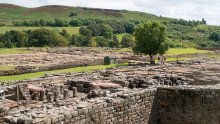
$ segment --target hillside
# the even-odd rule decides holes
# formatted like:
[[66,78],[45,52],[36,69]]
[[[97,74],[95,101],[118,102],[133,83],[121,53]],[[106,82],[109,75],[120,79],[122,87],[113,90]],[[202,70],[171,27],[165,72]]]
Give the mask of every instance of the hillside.
[[[9,4],[0,4],[0,13],[1,17],[0,19],[3,21],[22,20],[34,20],[39,19],[50,20],[56,18],[61,18],[67,20],[82,18],[95,18],[112,19],[116,19],[135,20],[146,20],[146,19],[150,20],[163,21],[168,21],[172,19],[168,18],[162,18],[154,15],[141,12],[130,11],[122,10],[99,9],[91,8],[74,7],[64,6],[53,5],[34,8],[27,8]],[[69,13],[73,12],[77,13],[77,16],[73,17],[69,17]]]
[[[34,8],[28,8],[15,5],[7,4],[0,4],[0,25],[2,22],[5,26],[0,27],[0,33],[4,33],[11,30],[33,30],[40,27],[46,27],[42,26],[34,27],[33,25],[28,27],[21,26],[14,28],[13,23],[14,22],[34,21],[42,19],[46,21],[53,21],[56,19],[62,19],[68,23],[72,20],[87,19],[112,20],[127,21],[127,22],[132,21],[133,23],[136,21],[142,22],[147,20],[150,21],[156,21],[162,23],[166,26],[167,33],[170,43],[170,47],[197,47],[195,46],[204,47],[219,47],[220,43],[209,39],[210,35],[214,32],[219,33],[220,38],[220,26],[212,26],[206,25],[206,22],[198,21],[188,21],[158,16],[142,12],[122,10],[114,10],[106,9],[90,8],[76,7],[53,5],[45,6]],[[60,31],[65,28],[70,35],[79,33],[79,27],[71,27],[71,24],[66,26],[57,26],[47,27],[45,28]],[[120,40],[123,37],[124,33],[120,34],[117,34]],[[76,15],[70,17],[70,13],[76,13]]]

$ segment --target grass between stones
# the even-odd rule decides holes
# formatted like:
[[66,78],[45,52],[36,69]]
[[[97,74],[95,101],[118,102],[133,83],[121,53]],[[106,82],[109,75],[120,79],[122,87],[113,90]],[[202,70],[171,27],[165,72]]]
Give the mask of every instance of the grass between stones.
[[1,49],[0,50],[0,54],[16,54],[27,53],[32,52],[30,50],[19,48],[21,49],[17,48],[10,48],[12,49],[7,48],[3,48]]
[[[165,55],[176,55],[187,54],[202,53],[207,53],[211,51],[205,50],[201,50],[194,48],[189,48],[191,47],[187,48],[171,48],[167,51]],[[130,48],[119,48],[121,49],[111,50],[114,52],[132,52],[132,49]]]
[[0,71],[15,70],[15,66],[11,66],[7,65],[9,66],[0,66]]
[[67,73],[82,72],[87,72],[91,71],[104,69],[118,66],[123,66],[127,64],[113,64],[111,65],[100,65],[94,66],[80,67],[65,69],[59,70],[47,71],[39,72],[24,74],[19,75],[5,76],[0,76],[0,81],[5,81],[3,82],[9,81],[22,80],[34,78],[40,77],[45,75],[46,74],[52,74]]

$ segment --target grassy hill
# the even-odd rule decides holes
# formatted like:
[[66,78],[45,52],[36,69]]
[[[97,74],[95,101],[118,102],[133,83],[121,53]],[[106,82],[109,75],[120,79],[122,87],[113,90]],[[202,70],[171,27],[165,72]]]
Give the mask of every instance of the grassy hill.
[[[145,19],[156,21],[167,21],[171,20],[170,18],[160,17],[154,15],[141,12],[130,11],[122,10],[99,9],[87,8],[78,7],[60,6],[55,5],[45,6],[34,8],[29,8],[8,4],[0,4],[0,11],[1,21],[9,21],[9,22],[14,20],[40,20],[38,19],[50,20],[56,18],[61,18],[67,20],[82,18],[99,18],[108,19],[112,19],[139,20],[147,20]],[[72,17],[68,17],[72,11],[73,12],[77,13],[77,16]]]
[[[217,44],[213,41],[209,41],[209,37],[212,32],[220,32],[220,27],[201,24],[195,26],[187,25],[176,23],[170,23],[173,21],[178,20],[176,19],[158,16],[142,12],[122,10],[113,10],[107,9],[89,8],[77,7],[61,6],[55,5],[45,6],[34,8],[28,8],[15,5],[7,4],[0,4],[0,22],[5,24],[7,26],[0,26],[0,34],[10,30],[21,30],[36,29],[41,27],[15,27],[11,25],[13,21],[26,21],[43,19],[46,20],[53,20],[56,18],[62,19],[68,21],[75,19],[84,19],[95,18],[105,20],[119,20],[130,21],[128,20],[143,21],[147,20],[151,21],[155,21],[163,23],[166,25],[167,34],[171,43],[175,46],[194,47],[199,45],[204,44],[211,46]],[[60,31],[65,28],[70,35],[79,33],[79,27],[43,27],[45,28]],[[71,12],[77,13],[77,16],[69,17]],[[117,34],[120,40],[124,34]]]

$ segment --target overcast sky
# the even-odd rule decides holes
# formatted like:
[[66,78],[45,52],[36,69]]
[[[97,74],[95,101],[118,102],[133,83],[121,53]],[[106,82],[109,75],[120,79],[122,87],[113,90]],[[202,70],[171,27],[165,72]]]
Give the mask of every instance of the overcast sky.
[[0,0],[0,3],[8,3],[15,4],[28,7],[36,7],[44,5],[66,5],[71,6],[92,7],[99,8],[118,9],[135,10],[139,11],[143,11],[149,13],[154,14],[159,16],[160,15],[168,17],[180,18],[188,20],[200,20],[204,17],[208,23],[208,24],[215,25],[219,25],[220,27],[220,1],[218,0]]

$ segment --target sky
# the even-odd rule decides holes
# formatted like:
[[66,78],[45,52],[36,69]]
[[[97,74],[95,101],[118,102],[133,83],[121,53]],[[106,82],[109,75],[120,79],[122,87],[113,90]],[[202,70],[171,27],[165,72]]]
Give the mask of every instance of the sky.
[[37,7],[45,5],[64,5],[73,6],[88,7],[97,8],[116,9],[120,9],[118,10],[124,9],[128,10],[141,11],[153,14],[160,16],[170,17],[175,18],[189,20],[202,20],[204,17],[208,24],[213,25],[219,25],[220,27],[220,4],[219,0],[0,0],[0,3],[7,3],[19,5],[27,7]]

